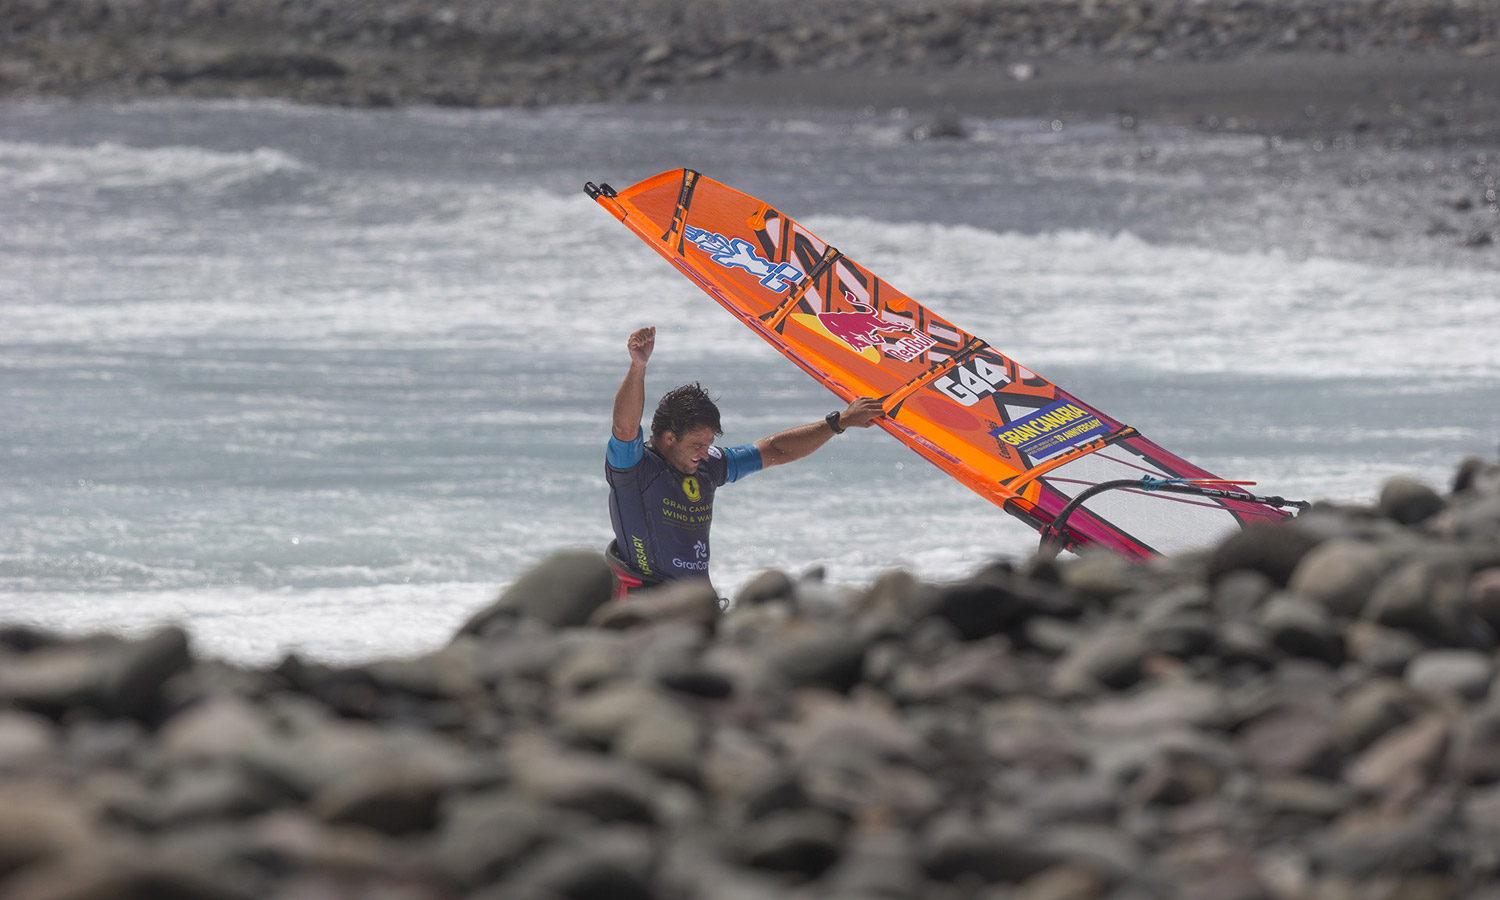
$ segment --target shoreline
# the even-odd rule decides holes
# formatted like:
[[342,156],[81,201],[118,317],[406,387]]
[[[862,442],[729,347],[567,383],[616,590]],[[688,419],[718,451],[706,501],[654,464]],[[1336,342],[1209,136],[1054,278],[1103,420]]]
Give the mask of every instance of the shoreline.
[[479,108],[587,103],[699,103],[807,110],[900,107],[935,115],[1146,120],[1240,130],[1303,133],[1309,128],[1404,132],[1431,140],[1493,139],[1500,130],[1500,8],[1455,0],[1242,0],[1231,2],[1108,0],[967,0],[841,0],[804,10],[769,0],[656,0],[642,4],[587,0],[566,4],[390,1],[351,6],[318,0],[292,7],[266,0],[214,5],[178,0],[135,6],[92,0],[59,5],[33,0],[0,23],[0,101],[63,99],[103,102],[156,97],[281,98],[307,104],[370,107],[425,105]]

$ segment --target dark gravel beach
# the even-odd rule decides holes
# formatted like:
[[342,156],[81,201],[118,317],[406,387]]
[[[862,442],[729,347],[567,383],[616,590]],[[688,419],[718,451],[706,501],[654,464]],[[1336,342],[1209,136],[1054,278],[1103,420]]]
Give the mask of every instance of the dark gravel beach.
[[1500,6],[1465,0],[970,0],[841,0],[835,3],[598,0],[314,2],[163,0],[147,4],[104,0],[11,0],[0,19],[0,97],[281,97],[316,104],[493,106],[707,98],[736,103],[934,108],[975,115],[1060,115],[1156,117],[1240,128],[1292,128],[1314,121],[1363,129],[1386,126],[1455,139],[1500,128]]
[[849,900],[1500,899],[1500,688],[1500,465],[1473,459],[1461,466],[1450,492],[1395,478],[1370,508],[1317,508],[1292,524],[1245,531],[1204,554],[1135,566],[1106,555],[990,566],[955,584],[925,584],[898,570],[855,589],[770,571],[745,586],[726,615],[705,583],[687,583],[613,604],[607,566],[596,551],[564,552],[537,563],[439,650],[343,668],[291,657],[259,671],[194,657],[188,634],[171,627],[143,636],[60,637],[21,627],[0,627],[0,894],[11,900],[304,900],[363,897],[391,900],[644,900],[826,898]]

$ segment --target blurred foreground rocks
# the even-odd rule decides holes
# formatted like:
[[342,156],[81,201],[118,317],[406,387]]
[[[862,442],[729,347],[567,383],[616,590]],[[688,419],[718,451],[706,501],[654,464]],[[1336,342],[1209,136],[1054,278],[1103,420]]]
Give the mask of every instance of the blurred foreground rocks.
[[15,900],[106,898],[330,898],[567,900],[1069,898],[1500,898],[1500,464],[1467,460],[1448,491],[1394,479],[1371,507],[1320,506],[1289,525],[1241,532],[1208,552],[1134,565],[1105,554],[989,565],[957,584],[927,584],[896,570],[857,590],[770,572],[750,582],[723,615],[705,585],[686,583],[615,605],[598,554],[570,551],[542,561],[427,655],[340,667],[289,656],[273,669],[249,670],[191,656],[185,633],[170,627],[142,637],[62,637],[15,626],[0,628],[0,895]]
[[283,97],[306,103],[381,106],[415,103],[470,107],[644,99],[665,86],[777,71],[822,72],[843,69],[937,68],[994,65],[1002,80],[1028,80],[1037,74],[1037,61],[1062,58],[1161,61],[1234,59],[1253,54],[1399,52],[1473,57],[1500,53],[1500,6],[1480,0],[872,0],[823,0],[811,5],[767,0],[331,0],[205,2],[201,0],[7,0],[0,16],[0,96],[134,97],[139,96]]

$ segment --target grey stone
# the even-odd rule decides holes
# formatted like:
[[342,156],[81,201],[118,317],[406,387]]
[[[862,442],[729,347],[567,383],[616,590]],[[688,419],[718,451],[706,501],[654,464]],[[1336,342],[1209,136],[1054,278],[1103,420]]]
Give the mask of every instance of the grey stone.
[[543,739],[528,736],[512,742],[509,758],[524,796],[561,809],[578,811],[604,822],[654,823],[660,817],[656,799],[661,793],[659,786],[640,767],[609,758],[567,751]]
[[1212,553],[1208,562],[1208,578],[1215,584],[1232,572],[1247,570],[1261,573],[1266,576],[1278,587],[1285,587],[1302,558],[1320,541],[1291,524],[1270,525],[1251,525],[1227,538]]
[[1500,706],[1490,705],[1469,711],[1456,726],[1453,736],[1452,766],[1455,773],[1469,783],[1482,784],[1500,781]]
[[1388,480],[1382,488],[1377,507],[1381,514],[1405,525],[1417,524],[1425,521],[1443,510],[1445,504],[1442,498],[1431,488],[1414,479],[1398,476]]
[[1293,775],[1281,775],[1264,778],[1256,785],[1252,793],[1255,805],[1268,813],[1303,816],[1330,821],[1355,805],[1360,800],[1355,791],[1342,784],[1322,779]]
[[862,680],[864,663],[868,642],[859,636],[842,633],[826,633],[795,639],[772,653],[771,665],[793,685],[825,687],[846,693]]
[[1151,651],[1150,645],[1137,630],[1125,628],[1119,628],[1094,635],[1080,642],[1059,662],[1053,673],[1052,688],[1065,695],[1094,693],[1102,688],[1121,689],[1131,686],[1141,678],[1143,663]]
[[1462,568],[1445,562],[1417,560],[1400,567],[1381,580],[1364,612],[1365,618],[1388,627],[1404,629],[1446,644],[1465,641],[1467,577]]
[[1037,834],[1017,825],[1000,825],[978,822],[962,814],[951,814],[940,817],[923,830],[919,852],[921,865],[928,876],[939,881],[953,882],[972,877],[994,882],[1018,883],[1065,861],[1064,855],[1043,846]]
[[1387,794],[1412,791],[1424,787],[1437,772],[1448,744],[1450,729],[1447,720],[1441,715],[1429,714],[1396,729],[1378,740],[1350,764],[1345,776],[1350,783],[1363,789]]
[[1467,701],[1481,701],[1486,697],[1495,674],[1495,666],[1488,655],[1472,650],[1438,649],[1425,652],[1412,660],[1406,672],[1406,681],[1417,689],[1440,694],[1449,694]]
[[1016,887],[1011,900],[1102,900],[1109,889],[1108,882],[1086,867],[1070,864],[1062,864],[1048,869],[1028,879]]
[[785,573],[779,570],[768,570],[757,575],[744,585],[735,598],[735,604],[749,606],[792,597],[795,586],[791,578]]
[[789,874],[808,879],[816,878],[832,866],[840,857],[844,831],[843,825],[832,814],[818,810],[807,809],[775,812],[762,817],[739,833],[738,850],[747,864],[753,867]]
[[1171,681],[1147,686],[1125,697],[1112,696],[1097,701],[1082,711],[1083,720],[1099,732],[1120,732],[1131,731],[1152,732],[1184,725],[1203,727],[1217,721],[1223,713],[1225,701],[1222,690],[1212,683]]
[[1500,631],[1500,567],[1482,569],[1474,574],[1468,586],[1468,599],[1475,613],[1495,630]]
[[1349,657],[1381,675],[1401,677],[1413,659],[1424,651],[1425,647],[1422,641],[1410,633],[1397,628],[1391,628],[1366,621],[1358,621],[1350,624],[1345,631],[1345,644]]
[[94,844],[97,840],[89,812],[74,798],[35,786],[8,784],[0,796],[0,882],[17,871],[35,864],[72,855]]
[[1288,594],[1282,594],[1272,598],[1260,612],[1259,622],[1266,631],[1273,646],[1289,655],[1312,658],[1336,665],[1344,659],[1344,645],[1341,637],[1327,613],[1321,608],[1307,601]]
[[854,829],[846,834],[842,853],[836,866],[824,879],[837,894],[851,897],[866,896],[885,898],[919,898],[926,882],[917,860],[917,853],[913,837],[906,830],[890,828]]
[[638,828],[614,826],[606,828],[594,828],[570,835],[568,840],[552,844],[524,862],[504,883],[504,896],[555,896],[572,900],[654,900],[658,895],[651,882],[650,869],[655,850],[649,834]]
[[451,782],[434,771],[425,769],[407,769],[397,766],[363,773],[335,782],[312,797],[308,807],[311,812],[330,824],[362,826],[392,836],[432,830],[438,823],[439,802]]
[[104,647],[92,647],[82,644],[47,646],[25,655],[11,659],[0,671],[0,702],[12,704],[17,708],[56,718],[73,708],[96,705],[103,694],[105,682],[110,678],[112,642]]
[[1341,746],[1348,752],[1358,752],[1392,730],[1414,719],[1426,709],[1427,705],[1418,693],[1405,683],[1387,678],[1381,678],[1361,684],[1340,701],[1335,720]]
[[665,622],[687,623],[709,630],[716,627],[721,614],[718,594],[706,578],[688,578],[672,581],[662,586],[642,592],[624,600],[602,605],[587,620],[587,624],[596,628],[622,630]]
[[1119,805],[1118,793],[1110,781],[1096,774],[1069,776],[1037,783],[1029,772],[1023,776],[1027,782],[1020,792],[1018,802],[1029,818],[1041,825],[1060,822],[1108,824],[1113,822]]
[[498,880],[540,848],[583,824],[558,811],[516,796],[510,792],[483,792],[453,798],[446,803],[443,821],[430,849],[430,865],[469,888]]
[[182,866],[101,854],[84,859],[58,862],[30,869],[6,883],[6,900],[250,900],[251,894],[234,886],[221,884],[207,875]]
[[283,785],[230,761],[217,761],[209,763],[175,767],[139,801],[118,806],[113,811],[117,818],[131,818],[144,827],[153,829],[186,827],[211,821],[244,818],[266,811],[294,799]]
[[1247,762],[1255,769],[1269,773],[1317,775],[1331,777],[1337,774],[1340,761],[1339,734],[1326,717],[1310,710],[1295,709],[1272,715],[1252,724],[1241,733],[1239,745]]
[[484,636],[495,620],[518,616],[530,617],[554,627],[582,626],[596,610],[610,601],[613,588],[612,573],[601,552],[579,550],[557,552],[530,568],[500,594],[492,604],[474,615],[461,628],[457,634]]
[[37,767],[49,760],[56,754],[60,741],[56,729],[49,720],[41,716],[24,712],[0,710],[0,773],[24,771]]
[[1215,610],[1222,618],[1233,619],[1249,617],[1276,591],[1276,584],[1265,573],[1249,569],[1236,569],[1223,574],[1213,586],[1212,599]]
[[1314,548],[1299,563],[1289,583],[1289,589],[1292,593],[1318,602],[1335,615],[1353,617],[1361,612],[1385,570],[1386,563],[1380,551],[1368,543],[1346,539],[1332,539]]

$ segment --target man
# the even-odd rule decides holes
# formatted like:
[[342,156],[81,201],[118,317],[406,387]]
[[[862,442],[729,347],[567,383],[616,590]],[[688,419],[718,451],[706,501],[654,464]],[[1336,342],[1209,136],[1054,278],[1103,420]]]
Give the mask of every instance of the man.
[[884,413],[879,398],[860,398],[818,422],[789,429],[749,444],[725,449],[714,446],[714,438],[722,433],[718,409],[699,384],[680,386],[663,397],[652,420],[650,443],[644,442],[641,426],[645,400],[644,374],[654,347],[655,327],[637,329],[627,340],[631,364],[614,400],[612,434],[606,453],[606,478],[610,486],[609,506],[615,538],[607,555],[616,574],[616,598],[621,598],[638,588],[690,576],[707,577],[714,490],[759,470],[801,459],[849,427],[866,428]]

